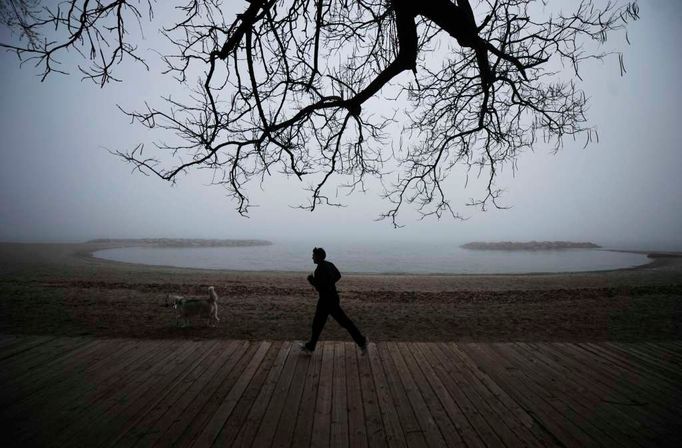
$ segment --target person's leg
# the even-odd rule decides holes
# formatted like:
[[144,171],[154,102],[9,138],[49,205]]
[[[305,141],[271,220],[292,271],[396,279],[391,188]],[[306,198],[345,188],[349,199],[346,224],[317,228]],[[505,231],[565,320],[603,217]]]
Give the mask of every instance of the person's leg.
[[319,301],[318,302],[312,324],[312,332],[310,340],[305,344],[306,348],[312,351],[314,351],[329,314],[329,308]]
[[331,316],[344,328],[348,331],[355,342],[358,346],[363,347],[366,345],[367,339],[363,336],[359,330],[352,321],[345,313],[341,308],[338,302],[330,311]]

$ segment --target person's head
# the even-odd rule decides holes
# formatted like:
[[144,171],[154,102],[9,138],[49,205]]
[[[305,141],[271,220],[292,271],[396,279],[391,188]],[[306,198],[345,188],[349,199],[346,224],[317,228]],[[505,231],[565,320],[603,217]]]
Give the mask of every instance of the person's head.
[[318,264],[322,261],[324,261],[326,257],[326,253],[324,249],[322,248],[315,247],[313,250],[312,255],[313,263]]

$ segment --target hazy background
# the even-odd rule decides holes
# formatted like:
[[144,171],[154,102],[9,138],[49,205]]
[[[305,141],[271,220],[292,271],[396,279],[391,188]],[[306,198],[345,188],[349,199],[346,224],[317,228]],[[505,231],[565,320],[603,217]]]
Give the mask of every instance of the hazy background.
[[[89,82],[81,82],[76,69],[71,76],[54,75],[42,84],[30,62],[19,68],[15,54],[0,52],[0,158],[0,241],[81,241],[94,238],[127,238],[144,237],[306,239],[317,245],[333,240],[444,240],[455,242],[478,240],[587,240],[611,246],[682,250],[682,154],[679,143],[682,65],[680,58],[682,3],[677,0],[639,1],[641,19],[629,26],[630,47],[619,35],[614,44],[623,49],[627,74],[621,78],[616,59],[583,67],[584,89],[591,98],[589,119],[598,129],[600,141],[583,150],[583,142],[569,142],[555,157],[543,145],[520,158],[515,179],[508,169],[497,182],[507,191],[502,201],[512,209],[484,212],[464,206],[467,199],[481,195],[474,186],[464,190],[464,179],[455,176],[448,185],[452,205],[469,219],[463,222],[449,219],[417,221],[407,208],[401,220],[407,227],[394,230],[388,221],[373,221],[389,205],[379,199],[379,188],[344,199],[347,208],[322,208],[313,213],[290,208],[305,200],[304,183],[279,178],[267,179],[263,189],[252,189],[250,219],[239,216],[221,188],[208,186],[208,173],[193,172],[173,186],[159,179],[130,173],[132,168],[109,154],[105,148],[126,149],[149,139],[141,127],[132,125],[116,108],[117,103],[129,109],[140,108],[145,99],[154,100],[178,87],[135,64],[119,72],[126,82],[101,89]],[[230,2],[229,7],[242,9],[244,2]],[[142,48],[153,45],[148,41],[140,43]]]

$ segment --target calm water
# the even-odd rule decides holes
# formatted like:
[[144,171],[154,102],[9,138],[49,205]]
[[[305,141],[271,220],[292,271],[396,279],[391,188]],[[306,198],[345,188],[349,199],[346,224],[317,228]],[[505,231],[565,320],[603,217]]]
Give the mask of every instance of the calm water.
[[[580,249],[557,251],[519,251],[515,252],[499,251],[475,251],[458,248],[459,244],[390,244],[386,243],[356,244],[325,244],[329,260],[335,263],[342,272],[387,273],[435,273],[468,274],[551,272],[574,272],[613,269],[631,267],[647,263],[647,256],[590,249]],[[290,271],[309,272],[315,268],[311,260],[311,244],[276,242],[270,246],[207,248],[161,248],[135,247],[103,250],[95,252],[94,256],[110,260],[142,264],[197,268],[254,271]]]

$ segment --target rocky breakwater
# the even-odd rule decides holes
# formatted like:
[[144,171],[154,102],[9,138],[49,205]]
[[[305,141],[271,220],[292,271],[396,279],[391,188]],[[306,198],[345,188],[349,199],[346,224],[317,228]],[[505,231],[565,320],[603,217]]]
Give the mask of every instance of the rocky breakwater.
[[131,247],[129,246],[144,247],[177,248],[206,247],[242,247],[271,245],[272,243],[266,240],[246,239],[242,240],[232,239],[185,239],[163,238],[144,238],[140,239],[99,239],[87,241],[90,244],[103,244],[121,247]]
[[506,241],[501,242],[472,242],[459,246],[465,249],[478,250],[504,250],[511,251],[530,250],[534,251],[543,250],[584,249],[593,249],[602,247],[590,242],[545,241],[515,242]]

